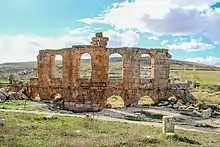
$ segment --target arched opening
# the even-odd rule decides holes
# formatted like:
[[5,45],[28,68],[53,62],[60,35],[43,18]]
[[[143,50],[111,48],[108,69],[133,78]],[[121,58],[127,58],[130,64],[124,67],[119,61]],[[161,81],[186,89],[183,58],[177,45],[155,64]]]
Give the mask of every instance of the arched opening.
[[86,53],[85,53],[81,55],[80,62],[81,60],[80,65],[80,73],[79,78],[82,79],[87,79],[87,80],[91,79],[91,74],[92,70],[91,63],[91,58],[90,54]]
[[54,74],[55,78],[62,78],[62,56],[60,55],[56,55],[55,58],[55,76]]
[[108,71],[109,79],[120,80],[122,80],[122,71],[123,63],[123,59],[121,55],[117,53],[113,54],[112,53],[109,57],[109,67]]
[[55,101],[62,98],[62,95],[59,93],[53,93],[50,97],[51,100],[54,101]]
[[146,95],[144,96],[142,96],[139,101],[138,104],[138,106],[150,106],[155,104],[155,103],[152,98]]
[[38,92],[31,92],[29,95],[30,98],[29,99],[33,101],[40,101],[41,100],[40,96]]
[[113,95],[107,99],[107,106],[105,107],[110,108],[120,108],[124,107],[124,101],[122,97],[117,95]]
[[152,65],[151,61],[152,63],[150,55],[146,54],[142,54],[141,56],[140,63],[140,78],[143,79],[148,79],[152,78],[151,67],[151,63]]
[[63,109],[64,107],[64,100],[63,96],[59,93],[53,93],[50,98],[52,101],[54,105],[53,106],[54,108],[59,109]]

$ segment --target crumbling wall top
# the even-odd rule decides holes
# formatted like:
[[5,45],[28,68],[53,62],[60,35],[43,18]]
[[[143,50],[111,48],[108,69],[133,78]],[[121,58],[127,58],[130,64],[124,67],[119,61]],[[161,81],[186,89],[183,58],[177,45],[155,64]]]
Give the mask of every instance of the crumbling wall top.
[[85,52],[90,52],[93,50],[91,49],[98,48],[107,49],[107,50],[109,54],[113,54],[117,53],[122,55],[126,52],[134,52],[140,54],[146,54],[153,55],[162,54],[169,58],[173,57],[168,53],[168,49],[158,48],[149,48],[151,49],[136,47],[124,47],[106,48],[109,38],[107,37],[103,37],[103,33],[101,32],[99,32],[95,34],[95,37],[93,37],[91,43],[93,45],[73,45],[73,46],[69,48],[55,49],[47,49],[41,50],[40,49],[39,54],[44,55],[42,54],[57,55],[63,54],[63,52],[70,51],[77,51],[77,53],[80,49],[80,52],[84,53]]

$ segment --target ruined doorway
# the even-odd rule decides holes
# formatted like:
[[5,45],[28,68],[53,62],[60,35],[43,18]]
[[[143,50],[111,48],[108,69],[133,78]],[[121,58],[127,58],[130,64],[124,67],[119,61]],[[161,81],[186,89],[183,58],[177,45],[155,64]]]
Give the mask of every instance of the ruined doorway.
[[80,74],[79,78],[82,79],[88,80],[91,79],[91,74],[92,70],[91,63],[91,58],[90,54],[86,53],[85,53],[81,55],[80,62]]
[[146,54],[142,54],[140,60],[140,78],[143,79],[150,79],[152,77],[151,74],[151,59],[150,55]]
[[60,55],[56,55],[55,58],[55,70],[54,77],[57,78],[62,78],[62,73],[63,75],[62,70],[62,56]]
[[122,80],[122,71],[123,63],[123,59],[121,55],[117,53],[113,54],[112,53],[109,57],[109,64],[108,75],[109,79],[117,81],[118,80]]

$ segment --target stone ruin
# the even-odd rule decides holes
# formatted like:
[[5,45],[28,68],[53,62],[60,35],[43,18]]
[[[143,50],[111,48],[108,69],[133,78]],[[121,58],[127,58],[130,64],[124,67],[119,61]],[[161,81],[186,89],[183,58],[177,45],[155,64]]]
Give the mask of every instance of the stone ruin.
[[[149,49],[133,47],[112,48],[107,47],[108,37],[104,37],[101,32],[96,34],[96,36],[92,38],[91,45],[75,45],[69,48],[55,49],[54,50],[50,49],[40,50],[37,59],[37,76],[34,78],[30,78],[28,85],[28,90],[31,96],[38,95],[40,96],[41,100],[46,100],[50,99],[52,95],[59,93],[62,97],[64,101],[64,105],[65,109],[75,111],[95,111],[107,107],[107,100],[110,96],[117,95],[122,97],[124,102],[124,107],[136,106],[141,97],[148,96],[155,102],[166,100],[172,96],[174,96],[178,99],[188,99],[186,98],[195,99],[189,92],[190,82],[182,83],[174,83],[169,80],[169,61],[171,57],[167,49]],[[122,62],[123,66],[122,71],[122,80],[111,79],[108,74],[109,66],[109,56],[116,53],[122,56]],[[88,53],[91,57],[91,65],[92,69],[91,74],[91,80],[80,78],[81,57],[84,53]],[[142,54],[148,54],[150,57],[150,62],[151,78],[141,78],[140,73],[140,62]],[[62,77],[58,78],[55,77],[55,55],[62,55]]]

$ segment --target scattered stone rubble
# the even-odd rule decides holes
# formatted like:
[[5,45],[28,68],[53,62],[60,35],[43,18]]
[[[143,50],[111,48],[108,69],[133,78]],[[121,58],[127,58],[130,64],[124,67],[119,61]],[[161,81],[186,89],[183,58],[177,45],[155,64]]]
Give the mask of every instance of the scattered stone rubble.
[[171,98],[169,100],[165,101],[160,101],[159,103],[155,104],[155,106],[162,107],[171,108],[176,110],[183,114],[197,117],[208,118],[218,116],[220,116],[220,106],[216,104],[209,102],[201,102],[197,100],[193,101],[192,100],[188,101],[186,100],[188,99],[182,99],[178,100]]
[[11,91],[4,89],[5,88],[0,89],[0,101],[16,100],[25,100],[29,99],[27,95],[25,94],[26,88],[24,88],[26,87],[22,88],[18,91],[17,92]]

